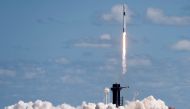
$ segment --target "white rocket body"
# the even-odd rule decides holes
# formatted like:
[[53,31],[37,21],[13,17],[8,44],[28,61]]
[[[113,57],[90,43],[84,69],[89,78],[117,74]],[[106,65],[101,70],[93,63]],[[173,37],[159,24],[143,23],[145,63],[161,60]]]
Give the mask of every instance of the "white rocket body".
[[123,4],[123,32],[126,32],[126,11],[125,4]]

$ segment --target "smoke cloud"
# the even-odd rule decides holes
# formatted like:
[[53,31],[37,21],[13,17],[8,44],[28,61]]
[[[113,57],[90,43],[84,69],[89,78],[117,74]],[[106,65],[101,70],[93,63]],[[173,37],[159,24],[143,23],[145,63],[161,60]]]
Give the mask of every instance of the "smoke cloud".
[[160,24],[171,25],[190,25],[190,16],[171,16],[165,15],[165,14],[161,9],[153,8],[148,8],[147,11],[147,18],[153,22],[154,23]]
[[20,101],[16,104],[9,106],[8,106],[3,109],[168,109],[168,105],[167,107],[164,102],[161,100],[160,99],[156,100],[153,96],[149,96],[141,101],[139,100],[133,101],[129,101],[126,105],[122,106],[121,106],[117,108],[116,107],[115,105],[110,103],[111,104],[97,103],[98,104],[93,103],[89,103],[83,102],[81,106],[79,106],[75,107],[68,104],[63,104],[56,106],[55,106],[51,103],[47,101],[44,101],[38,100],[34,102],[30,102],[26,103],[22,101]]

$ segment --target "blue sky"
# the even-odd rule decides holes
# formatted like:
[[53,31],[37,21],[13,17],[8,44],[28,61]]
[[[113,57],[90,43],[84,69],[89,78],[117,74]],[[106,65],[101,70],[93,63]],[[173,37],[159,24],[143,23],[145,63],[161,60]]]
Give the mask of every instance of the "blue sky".
[[75,105],[79,105],[82,101],[93,102],[98,102],[103,100],[103,91],[104,87],[111,87],[111,84],[119,80],[124,85],[128,84],[131,87],[126,91],[124,89],[123,94],[127,100],[132,100],[134,93],[139,93],[138,99],[142,99],[150,95],[152,95],[165,101],[167,105],[175,106],[176,108],[185,109],[190,108],[188,101],[190,100],[189,92],[190,90],[190,29],[190,2],[187,0],[140,0],[132,0],[124,1],[127,5],[127,23],[127,32],[129,40],[128,59],[128,71],[126,75],[121,75],[121,34],[122,30],[121,17],[121,8],[122,0],[58,0],[1,0],[0,3],[0,108],[16,103],[20,100],[29,101],[34,101],[38,99],[51,101],[55,104],[59,104],[64,102]]

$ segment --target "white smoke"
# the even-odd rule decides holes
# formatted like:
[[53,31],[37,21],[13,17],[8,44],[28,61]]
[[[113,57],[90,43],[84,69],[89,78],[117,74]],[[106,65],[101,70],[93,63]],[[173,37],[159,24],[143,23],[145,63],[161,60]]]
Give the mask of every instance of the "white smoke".
[[38,100],[34,102],[30,102],[26,103],[22,101],[20,101],[16,104],[9,106],[8,106],[3,109],[168,109],[168,105],[167,107],[164,102],[161,100],[160,99],[156,100],[153,96],[149,96],[141,101],[137,100],[135,101],[130,101],[126,104],[117,108],[116,107],[114,104],[109,103],[109,104],[100,103],[94,104],[96,103],[89,103],[83,102],[81,106],[79,106],[75,107],[68,104],[63,104],[56,106],[55,106],[51,103],[47,101],[44,101]]

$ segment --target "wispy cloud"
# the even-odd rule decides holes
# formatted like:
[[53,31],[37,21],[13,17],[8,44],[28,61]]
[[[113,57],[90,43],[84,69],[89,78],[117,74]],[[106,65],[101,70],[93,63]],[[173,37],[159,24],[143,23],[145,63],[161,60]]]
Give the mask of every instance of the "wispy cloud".
[[106,60],[105,64],[99,67],[100,70],[104,70],[103,69],[108,71],[112,71],[116,69],[117,65],[118,65],[120,60],[118,60],[115,58],[110,58]]
[[150,59],[146,58],[132,58],[134,59],[129,59],[128,62],[129,65],[134,66],[148,66],[152,65],[152,61]]
[[84,83],[84,81],[81,77],[74,75],[65,75],[61,77],[61,81],[66,84],[77,84]]
[[158,80],[160,81],[156,80],[151,80],[147,81],[143,81],[136,84],[139,86],[145,86],[151,88],[157,88],[166,87],[167,85],[166,81],[164,81]]
[[0,85],[11,85],[12,83],[13,82],[7,81],[0,80]]
[[100,36],[101,41],[102,40],[111,40],[111,35],[107,33],[103,34]]
[[55,63],[60,64],[69,64],[70,62],[67,58],[63,57],[62,57],[55,59]]
[[48,18],[42,18],[36,19],[36,22],[40,24],[44,24],[53,23],[60,24],[64,24],[64,20],[63,22],[60,18],[50,17],[46,17]]
[[181,51],[190,51],[190,40],[182,39],[184,40],[180,40],[178,41],[174,44],[172,46],[173,49]]
[[2,76],[10,77],[14,77],[16,75],[16,71],[15,71],[8,69],[0,69],[0,76],[4,77]]
[[80,42],[82,43],[77,43],[73,45],[76,47],[81,47],[88,48],[86,47],[93,48],[107,48],[111,47],[111,44],[101,43],[102,44],[96,43],[92,43],[84,42]]
[[71,47],[86,48],[109,48],[113,46],[113,44],[117,43],[114,41],[116,40],[112,40],[112,38],[111,34],[107,33],[103,33],[95,37],[91,36],[93,37],[83,37],[79,39],[75,39],[66,41],[64,43],[64,47]]
[[[121,23],[122,22],[122,18],[123,6],[122,4],[116,4],[118,5],[114,5],[111,9],[110,12],[102,14],[102,16],[101,16],[103,20],[108,21],[113,21]],[[133,14],[133,12],[129,9],[127,5],[126,6],[127,14],[126,19],[127,23],[131,22],[131,18]]]
[[24,68],[24,78],[27,79],[32,79],[37,78],[43,75],[44,73],[45,75],[45,70],[39,67],[32,67],[30,68]]
[[173,25],[190,25],[190,16],[171,16],[165,15],[165,14],[161,9],[155,8],[148,8],[146,14],[148,19],[154,23],[158,24]]
[[74,47],[78,47],[89,48],[108,48],[112,47],[112,45],[110,41],[111,39],[111,35],[107,33],[105,33],[96,38],[95,39],[91,38],[90,39],[89,41],[89,37],[86,41],[85,39],[80,42],[76,42],[74,45]]

